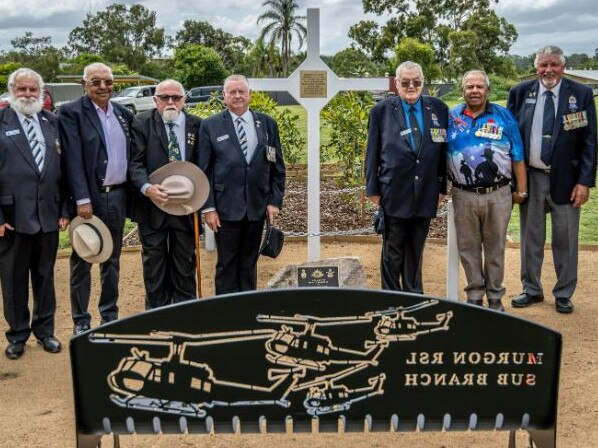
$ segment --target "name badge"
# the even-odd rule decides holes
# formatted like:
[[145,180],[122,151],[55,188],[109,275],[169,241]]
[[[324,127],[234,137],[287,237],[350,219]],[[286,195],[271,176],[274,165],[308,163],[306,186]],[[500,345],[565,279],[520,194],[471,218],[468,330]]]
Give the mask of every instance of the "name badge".
[[408,135],[412,132],[411,128],[407,128],[409,129],[406,129],[401,132],[400,131],[400,136],[404,137],[404,136]]
[[446,129],[440,128],[430,128],[430,132],[432,141],[436,143],[442,143],[447,141],[447,133]]
[[267,161],[272,162],[272,163],[276,162],[276,148],[271,146],[267,146],[266,151],[266,155]]
[[14,129],[16,130],[10,130],[5,132],[6,137],[7,136],[11,136],[20,134],[20,130],[18,129]]
[[223,141],[227,139],[229,139],[229,135],[227,134],[217,137],[217,142],[219,142]]
[[581,112],[576,112],[563,115],[562,117],[564,130],[568,131],[588,126],[587,111],[579,111]]
[[525,101],[526,104],[536,104],[537,101],[536,98],[527,98]]

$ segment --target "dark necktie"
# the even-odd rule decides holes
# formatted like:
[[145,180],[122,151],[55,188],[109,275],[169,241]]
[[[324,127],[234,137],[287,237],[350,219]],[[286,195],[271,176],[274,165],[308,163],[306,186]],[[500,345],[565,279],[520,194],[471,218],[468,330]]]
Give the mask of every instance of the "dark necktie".
[[169,133],[168,152],[169,162],[177,161],[182,161],[181,156],[179,144],[176,134],[174,131],[174,123],[171,122],[167,124],[169,128]]
[[37,134],[33,122],[33,117],[28,115],[25,119],[25,123],[27,127],[26,131],[28,140],[31,148],[33,157],[36,164],[40,172],[42,170],[44,162],[44,157],[40,143],[37,137]]
[[243,125],[243,120],[240,116],[236,120],[236,130],[237,134],[243,154],[247,159],[248,150],[248,146],[246,134]]
[[545,97],[543,117],[543,122],[541,146],[541,160],[545,165],[549,166],[551,165],[552,137],[555,121],[555,107],[553,97],[553,93],[548,90],[545,93]]
[[412,139],[413,147],[413,151],[417,152],[419,150],[421,142],[421,134],[418,123],[416,115],[416,109],[413,105],[409,109],[409,122],[411,130]]

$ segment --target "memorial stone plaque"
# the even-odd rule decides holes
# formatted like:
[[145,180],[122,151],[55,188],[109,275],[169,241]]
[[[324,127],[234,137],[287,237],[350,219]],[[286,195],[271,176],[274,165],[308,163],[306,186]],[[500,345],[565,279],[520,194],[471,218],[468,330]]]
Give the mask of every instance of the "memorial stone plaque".
[[300,73],[300,98],[327,98],[327,72],[324,70],[302,70]]
[[298,287],[339,287],[339,266],[299,266],[297,269],[297,281]]

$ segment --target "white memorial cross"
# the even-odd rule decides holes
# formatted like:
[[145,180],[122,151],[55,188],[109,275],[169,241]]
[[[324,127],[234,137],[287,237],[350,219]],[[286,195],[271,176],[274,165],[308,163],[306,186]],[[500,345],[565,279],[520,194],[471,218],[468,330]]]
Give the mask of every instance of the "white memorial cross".
[[320,59],[319,35],[320,29],[319,8],[309,8],[307,12],[307,59],[287,78],[252,78],[248,80],[252,90],[261,91],[287,91],[307,110],[308,213],[308,261],[316,261],[320,259],[320,112],[331,99],[340,91],[388,90],[389,82],[388,78],[340,78]]
[[[320,31],[319,8],[308,8],[307,13],[307,58],[288,78],[250,78],[249,83],[253,91],[287,91],[307,110],[308,176],[308,261],[316,261],[320,259],[320,110],[340,91],[388,90],[389,78],[340,78],[320,59]],[[459,267],[452,209],[452,204],[449,204],[447,275],[447,297],[458,301]]]

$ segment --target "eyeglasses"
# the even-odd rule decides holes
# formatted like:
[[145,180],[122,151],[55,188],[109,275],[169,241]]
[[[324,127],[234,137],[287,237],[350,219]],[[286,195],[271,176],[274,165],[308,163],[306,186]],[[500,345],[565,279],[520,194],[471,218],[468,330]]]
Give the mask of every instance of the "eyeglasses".
[[88,81],[88,83],[92,85],[94,87],[100,87],[103,82],[105,86],[112,86],[114,82],[113,79],[93,79]]
[[416,88],[422,87],[423,81],[415,79],[416,80],[401,80],[400,83],[401,87],[406,88],[407,88],[411,85],[412,85]]
[[157,98],[161,101],[165,102],[169,102],[171,100],[174,102],[176,102],[181,100],[185,97],[182,95],[156,95],[156,99]]

